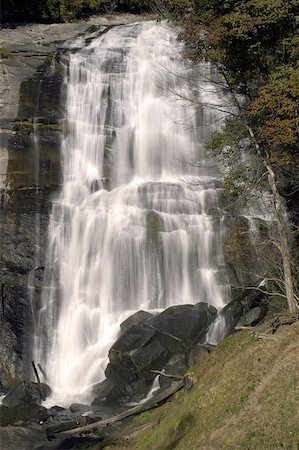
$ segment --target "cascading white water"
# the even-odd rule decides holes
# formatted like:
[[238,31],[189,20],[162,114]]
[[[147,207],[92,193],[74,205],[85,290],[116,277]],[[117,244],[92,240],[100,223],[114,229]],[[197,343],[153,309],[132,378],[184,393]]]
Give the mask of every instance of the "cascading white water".
[[[215,111],[201,107],[201,103],[217,104],[219,100],[211,84],[194,90],[193,70],[183,60],[175,32],[166,25],[150,22],[112,28],[80,51],[70,54],[67,82],[67,118],[69,134],[62,144],[63,187],[60,197],[54,202],[49,231],[49,259],[36,337],[36,361],[43,361],[50,384],[61,404],[88,393],[92,384],[104,378],[108,349],[117,335],[119,322],[137,309],[160,309],[176,304],[204,301],[221,308],[228,299],[228,289],[221,276],[223,263],[217,210],[220,190],[214,163],[205,155],[204,140],[215,123]],[[190,95],[197,96],[198,102],[190,104]],[[202,70],[210,70],[207,64]]]

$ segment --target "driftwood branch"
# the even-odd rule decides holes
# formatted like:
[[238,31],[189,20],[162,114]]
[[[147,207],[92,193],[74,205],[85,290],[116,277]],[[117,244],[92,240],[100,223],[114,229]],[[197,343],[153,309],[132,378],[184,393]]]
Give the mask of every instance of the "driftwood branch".
[[39,384],[41,383],[37,369],[34,361],[32,361],[32,365],[35,376],[36,376],[37,382]]
[[281,338],[273,336],[273,335],[264,334],[260,334],[255,332],[253,332],[252,335],[254,338],[265,340],[270,340],[277,341],[281,340]]
[[246,330],[251,331],[252,336],[259,339],[266,339],[279,340],[282,338],[272,336],[280,326],[287,325],[291,325],[299,319],[299,313],[293,314],[283,314],[277,315],[265,323],[258,327],[244,326],[239,326],[235,327],[235,330]]
[[42,384],[40,380],[38,372],[34,361],[32,361],[32,365],[34,373],[36,377],[38,385],[38,389],[40,394],[40,396],[43,401],[46,400],[46,396],[43,385]]
[[236,331],[243,330],[250,330],[248,331],[255,329],[255,327],[249,326],[236,326],[235,329]]
[[154,373],[167,377],[176,379],[181,380],[183,377],[177,375],[169,374],[166,373],[158,370],[151,370],[152,373]]
[[181,389],[184,385],[183,379],[171,385],[168,389],[164,390],[145,402],[127,410],[119,414],[108,419],[92,423],[85,426],[79,427],[69,430],[64,431],[55,435],[56,438],[66,437],[83,432],[87,432],[92,431],[96,429],[100,429],[133,416],[154,408]]
[[273,318],[264,324],[260,327],[259,328],[263,333],[268,334],[274,334],[279,327],[285,325],[291,325],[298,320],[299,320],[299,313],[294,313],[296,314],[283,314],[277,315]]

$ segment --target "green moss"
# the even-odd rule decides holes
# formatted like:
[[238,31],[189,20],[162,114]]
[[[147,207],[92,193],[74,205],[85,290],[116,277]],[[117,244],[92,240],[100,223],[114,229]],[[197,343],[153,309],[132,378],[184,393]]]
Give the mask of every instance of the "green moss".
[[54,123],[48,123],[38,122],[34,124],[31,122],[26,120],[24,121],[20,121],[18,120],[14,122],[13,127],[12,129],[19,134],[28,135],[32,132],[33,132],[34,128],[38,130],[44,130],[42,129],[49,130],[63,132],[67,129],[66,128],[64,124]]
[[48,65],[52,63],[53,59],[54,59],[55,53],[51,52],[50,51],[47,55],[44,63]]
[[0,59],[12,59],[13,57],[12,53],[7,49],[3,47],[0,47]]
[[159,232],[164,231],[163,223],[161,218],[158,213],[152,210],[147,213],[146,220],[146,225],[147,235],[150,236],[154,235]]
[[1,381],[3,385],[6,389],[10,389],[14,387],[18,382],[18,380],[13,376],[9,367],[9,365],[4,362],[2,362],[1,367]]
[[248,224],[246,218],[245,221],[242,217],[238,217],[231,223],[230,223],[224,243],[224,251],[225,259],[227,263],[232,264],[240,268],[243,272],[246,271],[250,272],[255,265],[254,261],[256,260],[256,253],[254,248],[250,239],[250,232]]

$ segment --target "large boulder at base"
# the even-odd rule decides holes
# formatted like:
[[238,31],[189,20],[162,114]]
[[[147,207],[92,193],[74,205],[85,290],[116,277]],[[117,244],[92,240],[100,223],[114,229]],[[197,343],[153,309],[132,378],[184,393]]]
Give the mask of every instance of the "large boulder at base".
[[261,305],[261,307],[264,311],[264,307],[260,304],[266,299],[266,294],[259,290],[255,290],[249,291],[250,290],[243,292],[241,296],[237,299],[233,301],[228,304],[220,311],[219,315],[224,319],[225,323],[225,334],[221,337],[223,338],[229,335],[234,332],[235,328],[242,316],[248,312],[252,308],[254,309],[257,305]]
[[93,408],[99,406],[103,405],[104,403],[113,404],[118,402],[122,400],[122,393],[119,388],[112,383],[112,381],[106,379],[101,382],[96,384],[93,389],[93,393],[96,395],[91,405]]
[[70,409],[71,413],[82,415],[82,414],[87,412],[91,410],[90,406],[85,404],[78,403],[74,403],[70,405]]
[[128,384],[135,382],[141,377],[144,381],[145,385],[156,377],[154,370],[161,370],[170,358],[169,354],[156,339],[137,349],[125,349],[121,344],[122,351],[117,350],[117,359],[113,349],[111,358],[109,351],[110,362],[107,367],[105,373],[107,379],[120,388],[121,392],[126,394],[128,389]]
[[219,316],[223,318],[225,323],[225,331],[223,336],[221,337],[223,338],[231,334],[234,330],[237,323],[242,315],[244,311],[244,308],[241,302],[238,299],[233,301],[228,304],[220,311]]
[[170,307],[161,313],[149,319],[145,323],[146,326],[156,331],[157,335],[156,339],[158,339],[161,344],[169,353],[173,354],[188,351],[200,338],[204,336],[217,314],[217,308],[202,302],[194,305],[179,305]]
[[7,426],[8,427],[0,427],[0,437],[1,449],[6,450],[35,450],[45,448],[44,444],[47,444],[46,434],[43,430],[32,427]]
[[[124,388],[124,392],[123,394],[125,402],[129,402],[128,401],[137,403],[144,399],[148,394],[153,384],[153,379],[149,381],[141,377],[139,377],[134,382],[127,384]],[[108,396],[106,402],[108,404],[113,404],[113,403]],[[155,377],[158,374],[154,374]]]
[[153,316],[154,315],[150,313],[142,310],[140,310],[130,316],[124,321],[120,324],[121,331],[122,333],[126,331],[130,326],[135,325],[142,325],[145,321]]
[[116,341],[110,349],[109,352],[109,359],[112,364],[118,364],[119,362],[124,360],[124,357],[128,357],[130,360],[130,356],[136,351],[146,345],[156,332],[154,330],[137,325],[133,325],[128,328],[125,331]]
[[48,410],[40,405],[31,401],[30,403],[26,403],[12,407],[8,407],[0,404],[0,425],[3,426],[18,424],[38,423],[43,422],[49,418],[50,414]]
[[7,395],[3,398],[2,403],[5,406],[10,407],[14,407],[26,403],[34,402],[39,403],[44,400],[51,394],[51,389],[47,384],[22,381],[23,382],[18,383],[14,388],[9,391]]
[[238,321],[237,326],[254,326],[258,324],[264,317],[267,311],[265,307],[261,306],[258,306],[250,310],[240,318],[239,323]]
[[109,363],[105,371],[107,379],[103,384],[98,385],[98,392],[94,391],[96,395],[95,403],[108,402],[130,400],[138,401],[147,395],[158,372],[162,370],[172,358],[167,369],[173,374],[182,375],[187,368],[186,355],[197,341],[204,336],[217,314],[216,308],[205,303],[199,303],[195,305],[181,305],[171,307],[157,315],[146,318],[147,313],[140,311],[130,318],[134,323],[124,323],[124,331],[111,348],[109,352]]

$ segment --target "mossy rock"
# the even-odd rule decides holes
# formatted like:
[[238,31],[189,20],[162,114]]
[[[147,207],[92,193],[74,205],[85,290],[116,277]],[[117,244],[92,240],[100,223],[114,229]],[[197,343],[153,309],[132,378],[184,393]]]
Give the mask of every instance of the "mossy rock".
[[9,59],[13,58],[13,56],[11,52],[7,49],[3,47],[0,47],[0,59]]
[[146,219],[146,226],[147,236],[151,236],[164,231],[164,226],[163,221],[160,216],[156,211],[152,210],[151,210],[147,212]]

